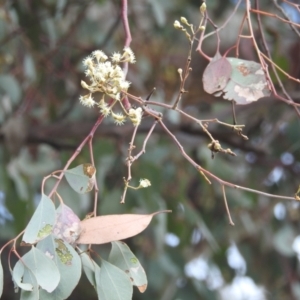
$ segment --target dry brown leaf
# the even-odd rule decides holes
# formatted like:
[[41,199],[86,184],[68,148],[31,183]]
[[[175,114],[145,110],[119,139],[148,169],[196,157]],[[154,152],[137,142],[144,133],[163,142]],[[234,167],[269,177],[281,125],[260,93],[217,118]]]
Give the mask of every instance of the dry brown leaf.
[[142,231],[148,226],[151,221],[153,216],[159,213],[168,212],[172,212],[170,211],[166,210],[147,215],[132,214],[114,215],[99,216],[94,218],[86,219],[81,222],[81,228],[82,230],[79,239],[75,242],[81,244],[102,244],[114,241],[122,240],[136,235]]

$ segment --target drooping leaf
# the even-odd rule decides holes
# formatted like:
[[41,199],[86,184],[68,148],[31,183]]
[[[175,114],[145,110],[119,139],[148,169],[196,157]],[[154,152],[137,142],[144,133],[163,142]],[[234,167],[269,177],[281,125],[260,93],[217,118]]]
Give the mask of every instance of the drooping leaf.
[[23,237],[23,241],[27,243],[33,244],[40,240],[44,238],[51,233],[55,220],[55,206],[50,198],[43,194],[40,202],[34,213],[25,230]]
[[24,290],[29,291],[33,291],[33,285],[30,283],[24,281],[23,278],[25,271],[28,272],[28,268],[24,266],[24,264],[19,260],[16,264],[13,269],[12,276],[14,282],[17,287],[19,287]]
[[128,276],[121,270],[115,266],[106,261],[101,258],[101,267],[96,267],[95,277],[96,279],[97,293],[99,299],[116,300],[132,300],[133,287],[131,282]]
[[47,256],[51,258],[55,263],[59,271],[60,275],[60,280],[58,285],[55,290],[50,293],[44,290],[40,290],[40,298],[45,300],[49,299],[64,299],[68,298],[78,283],[81,275],[81,264],[80,257],[71,245],[67,243],[60,239],[55,238],[52,234],[37,244],[37,248],[43,252]]
[[101,216],[93,218],[83,220],[81,223],[81,233],[79,238],[77,241],[78,244],[102,244],[114,241],[125,239],[136,235],[142,231],[148,226],[151,221],[153,216],[159,213],[169,211],[163,211],[157,212],[147,215],[132,214],[114,215]]
[[85,274],[92,286],[96,289],[96,285],[95,274],[96,266],[97,264],[91,259],[89,255],[84,252],[83,254],[82,252],[80,256],[81,260],[83,269]]
[[33,288],[33,290],[31,291],[23,290],[22,288],[20,295],[20,300],[37,300],[41,299],[39,293],[39,287],[36,279],[34,275],[31,270],[27,269],[24,273],[22,280],[25,282],[32,284]]
[[228,82],[226,86],[223,90],[224,94],[224,99],[230,100],[234,100],[238,104],[246,105],[263,97],[270,96],[271,93],[268,87],[267,81],[263,70],[260,64],[252,61],[249,61],[236,58],[227,58],[232,67],[232,73]]
[[1,254],[0,257],[0,299],[3,291],[4,280],[3,269],[1,261]]
[[95,182],[95,178],[96,170],[94,166],[88,163],[86,163],[65,171],[64,174],[68,182],[73,189],[77,192],[83,194],[88,192],[92,190],[93,187]]
[[218,51],[215,56],[207,66],[203,74],[203,86],[205,91],[210,94],[213,94],[224,89],[228,82],[230,78],[232,72],[232,68],[230,63],[227,59],[226,57],[221,57],[220,53]]
[[133,285],[137,286],[142,293],[146,290],[147,286],[147,277],[145,272],[139,261],[129,248],[124,242],[114,241],[116,242],[112,242],[112,247],[111,251],[109,255],[108,261],[122,270],[129,276],[131,281]]
[[58,208],[56,214],[56,221],[53,229],[53,233],[58,239],[62,239],[68,243],[73,244],[77,239],[80,233],[81,229],[80,224],[80,220],[76,214],[75,214],[71,208],[64,204],[61,204]]
[[32,272],[36,278],[38,284],[44,289],[49,292],[52,292],[57,286],[60,280],[60,275],[59,271],[54,262],[51,258],[40,250],[32,246],[32,249],[23,256],[22,259],[24,263]]

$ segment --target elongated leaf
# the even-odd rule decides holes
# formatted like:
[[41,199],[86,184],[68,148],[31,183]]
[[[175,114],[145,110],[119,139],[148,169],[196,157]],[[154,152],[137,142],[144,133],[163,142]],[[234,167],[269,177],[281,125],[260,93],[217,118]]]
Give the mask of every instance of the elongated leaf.
[[159,213],[164,212],[170,212],[168,211],[162,211],[160,212],[156,212],[152,214],[146,215],[130,214],[101,216],[84,220],[81,223],[81,227],[82,231],[78,240],[77,239],[77,243],[82,244],[102,244],[114,241],[125,239],[132,236],[136,235],[142,231],[148,226],[151,221],[153,216]]
[[207,66],[203,74],[203,85],[204,89],[207,93],[211,94],[215,93],[224,89],[228,82],[232,71],[232,68],[230,63],[227,59],[226,57],[221,57],[221,56],[218,51],[215,56]]
[[12,276],[14,282],[16,286],[21,288],[22,290],[29,291],[33,291],[34,289],[32,283],[27,282],[23,280],[24,273],[27,272],[28,272],[28,268],[24,266],[24,264],[19,260],[16,264],[13,269]]
[[249,61],[236,58],[227,58],[232,67],[232,73],[229,81],[223,91],[224,93],[224,99],[233,100],[238,104],[246,105],[263,97],[270,96],[271,93],[268,87],[267,81],[263,70],[260,64],[252,61]]
[[39,289],[37,281],[34,275],[30,270],[26,268],[24,273],[23,280],[24,282],[28,282],[29,283],[33,286],[33,290],[31,291],[24,290],[22,289],[21,291],[20,300],[37,300],[41,299],[39,293]]
[[3,269],[1,261],[1,254],[0,257],[0,297],[1,299],[1,294],[2,296],[4,282]]
[[80,257],[81,259],[83,269],[85,274],[92,286],[96,289],[96,282],[95,278],[96,262],[91,259],[88,254],[84,253],[81,253]]
[[60,280],[60,275],[59,271],[54,262],[49,256],[45,254],[40,250],[34,247],[22,257],[24,263],[32,272],[35,276],[38,283],[42,288],[51,293],[58,285]]
[[33,244],[40,240],[44,238],[51,233],[55,220],[55,206],[50,198],[43,194],[41,200],[30,221],[25,230],[23,237],[23,241],[27,243]]
[[108,258],[109,262],[116,266],[125,272],[130,278],[133,285],[137,286],[142,293],[146,290],[147,286],[147,277],[145,272],[138,259],[132,252],[128,246],[123,242],[116,241],[112,243],[112,248]]
[[58,285],[55,290],[50,293],[44,290],[40,290],[40,298],[44,300],[51,299],[64,299],[68,298],[78,283],[81,275],[81,264],[80,257],[71,245],[67,243],[60,239],[55,238],[55,236],[51,235],[46,238],[37,244],[37,248],[43,252],[47,256],[53,259],[60,273],[60,280]]
[[101,258],[101,268],[96,267],[96,271],[95,275],[98,295],[98,299],[109,300],[132,300],[133,287],[129,278],[124,272],[115,266],[106,261]]
[[87,192],[91,191],[93,187],[95,182],[95,178],[96,170],[94,166],[90,164],[86,163],[78,166],[72,169],[66,170],[64,174],[68,182],[73,189],[77,192],[81,194],[87,193]]

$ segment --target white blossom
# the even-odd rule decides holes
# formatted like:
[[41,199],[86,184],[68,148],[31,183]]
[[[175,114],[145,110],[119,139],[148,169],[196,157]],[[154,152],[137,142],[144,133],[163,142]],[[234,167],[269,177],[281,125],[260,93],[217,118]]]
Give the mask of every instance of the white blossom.
[[114,122],[118,125],[123,125],[126,119],[126,116],[121,113],[115,113],[111,112],[112,114],[112,118],[113,116]]
[[99,50],[94,50],[96,51],[92,51],[94,52],[92,53],[94,57],[95,57],[98,62],[101,62],[99,61],[103,62],[107,60],[108,58],[107,56],[103,51]]
[[147,187],[151,186],[151,182],[147,179],[141,179],[140,182],[139,187],[143,188],[147,188]]
[[81,104],[88,107],[93,107],[96,103],[92,97],[90,93],[89,95],[84,96],[80,96],[80,98],[79,99]]
[[119,52],[115,52],[111,57],[112,62],[117,63],[121,62],[121,54]]
[[[113,53],[109,60],[108,56],[103,51],[97,50],[83,60],[83,64],[85,68],[85,75],[89,78],[89,82],[81,81],[82,88],[89,90],[90,94],[79,98],[81,104],[88,107],[93,107],[95,103],[92,96],[92,93],[99,92],[118,101],[120,101],[122,93],[127,91],[130,86],[130,82],[125,80],[125,75],[118,63],[125,62],[135,63],[135,57],[133,52],[129,47],[125,47],[122,55],[118,52]],[[141,120],[141,112],[132,111],[131,116],[132,122],[138,125]],[[106,116],[110,114],[110,108],[100,103],[99,106],[101,113]],[[120,124],[125,121],[116,121]],[[117,119],[123,119],[118,117]]]
[[124,52],[122,58],[124,58],[124,61],[127,61],[131,63],[135,63],[136,62],[134,53],[133,52],[129,47],[125,47],[123,50]]
[[128,115],[134,126],[138,126],[140,124],[142,117],[142,112],[143,112],[141,107],[137,107],[139,108],[133,109],[134,108],[129,109],[129,111]]

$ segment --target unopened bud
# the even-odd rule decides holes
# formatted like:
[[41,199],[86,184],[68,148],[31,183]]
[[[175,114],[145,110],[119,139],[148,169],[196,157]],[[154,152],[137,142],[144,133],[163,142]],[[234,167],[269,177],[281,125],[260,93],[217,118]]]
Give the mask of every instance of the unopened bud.
[[88,85],[85,81],[81,80],[81,86],[84,88],[89,90],[89,86]]
[[176,20],[173,25],[175,29],[182,29],[183,27],[178,20]]
[[206,4],[204,1],[200,7],[200,11],[203,16],[206,11]]
[[181,23],[182,23],[189,26],[189,24],[186,18],[185,17],[181,17],[180,19]]

